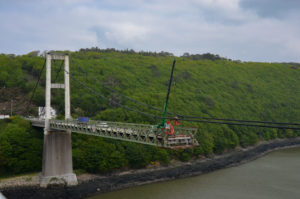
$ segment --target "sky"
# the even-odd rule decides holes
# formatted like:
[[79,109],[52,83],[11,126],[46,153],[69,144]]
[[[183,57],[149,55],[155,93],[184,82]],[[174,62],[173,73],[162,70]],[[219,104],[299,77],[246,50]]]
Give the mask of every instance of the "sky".
[[193,54],[213,53],[230,59],[246,61],[281,62],[300,62],[300,0],[50,0],[0,0],[0,53],[26,54],[36,50],[70,50],[74,51],[84,48],[96,47],[101,48],[132,49],[136,51],[167,51],[179,56],[186,52]]

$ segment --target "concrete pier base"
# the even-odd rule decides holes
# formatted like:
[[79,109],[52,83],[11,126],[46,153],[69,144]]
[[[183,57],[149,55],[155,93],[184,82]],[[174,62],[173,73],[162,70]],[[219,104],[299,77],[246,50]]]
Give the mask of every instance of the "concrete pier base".
[[71,132],[50,131],[46,131],[44,135],[44,139],[43,158],[42,172],[40,176],[40,187],[46,187],[52,184],[61,184],[69,186],[73,185],[77,185],[77,176],[73,173],[72,158]]

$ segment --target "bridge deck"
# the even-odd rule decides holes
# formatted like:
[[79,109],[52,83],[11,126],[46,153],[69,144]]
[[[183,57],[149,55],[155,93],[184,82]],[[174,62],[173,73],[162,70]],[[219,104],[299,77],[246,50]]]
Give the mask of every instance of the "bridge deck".
[[[182,148],[196,146],[199,144],[194,138],[195,128],[185,128],[175,127],[176,135],[169,135],[162,133],[160,135],[153,125],[142,124],[124,123],[117,122],[97,121],[91,121],[87,123],[80,123],[75,120],[50,120],[50,126],[51,130],[60,130],[64,131],[68,130],[73,132],[108,138],[121,140],[162,147],[171,148],[176,148],[180,147]],[[32,126],[40,127],[44,127],[44,120],[37,119],[35,118],[31,118]]]

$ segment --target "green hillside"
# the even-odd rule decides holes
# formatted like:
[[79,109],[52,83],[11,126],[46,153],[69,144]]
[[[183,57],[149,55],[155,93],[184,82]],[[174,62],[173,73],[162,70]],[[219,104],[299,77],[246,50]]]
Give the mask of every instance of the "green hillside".
[[[176,64],[174,74],[175,81],[171,91],[168,111],[184,115],[194,115],[204,117],[211,117],[288,122],[300,122],[300,65],[293,63],[263,63],[232,61],[211,54],[199,55],[186,55],[176,58]],[[70,52],[70,71],[73,76],[106,97],[107,99],[101,98],[90,92],[76,81],[71,78],[71,91],[72,117],[87,116],[102,120],[157,124],[159,120],[122,109],[114,101],[144,112],[161,115],[161,112],[153,110],[130,101],[105,87],[110,87],[134,99],[162,109],[166,93],[173,57],[170,53],[154,53],[127,51],[118,51],[111,49],[103,50],[97,49],[83,49],[77,52]],[[269,140],[279,137],[293,137],[299,135],[298,131],[260,128],[184,122],[184,126],[195,126],[200,128],[197,136],[200,143],[200,147],[193,149],[173,151],[168,151],[146,146],[79,135],[73,135],[73,156],[75,168],[81,169],[91,172],[104,172],[122,168],[135,167],[142,167],[156,160],[166,163],[174,157],[184,161],[194,156],[223,152],[241,146],[253,145],[261,139]],[[24,115],[27,111],[24,101],[29,101],[33,88],[44,63],[44,58],[33,52],[23,56],[5,55],[0,55],[0,110],[8,110],[9,97],[16,93],[23,96],[22,100],[16,100],[14,107],[16,114]],[[32,115],[36,114],[36,106],[44,106],[44,89],[45,75],[44,72],[28,112]],[[64,103],[63,90],[54,90],[52,101],[53,106],[63,115]],[[56,78],[61,62],[57,61],[53,63],[52,79]],[[57,82],[63,82],[63,69],[58,75]],[[97,78],[99,82],[94,80],[90,76]],[[2,150],[0,142],[0,160]],[[3,133],[0,131],[0,140]],[[38,167],[26,170],[31,171]],[[88,72],[88,76],[84,71]],[[100,144],[102,148],[98,148]]]

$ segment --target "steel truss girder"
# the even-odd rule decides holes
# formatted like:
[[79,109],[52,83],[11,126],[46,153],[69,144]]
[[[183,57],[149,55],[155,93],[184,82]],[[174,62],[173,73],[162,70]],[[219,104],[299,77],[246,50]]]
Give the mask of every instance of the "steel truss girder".
[[[159,133],[157,129],[154,128],[155,126],[145,124],[123,123],[118,122],[98,121],[91,121],[87,123],[80,123],[75,120],[68,119],[70,120],[50,120],[50,129],[53,130],[68,131],[107,138],[138,143],[168,148],[185,147],[197,146],[198,143],[194,137],[196,130],[195,128],[182,128],[176,127],[174,132],[179,132],[179,135],[174,136],[170,136],[164,133]],[[33,126],[43,127],[43,120],[35,119],[30,119]]]

